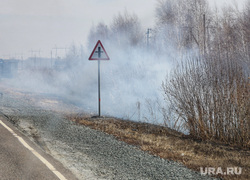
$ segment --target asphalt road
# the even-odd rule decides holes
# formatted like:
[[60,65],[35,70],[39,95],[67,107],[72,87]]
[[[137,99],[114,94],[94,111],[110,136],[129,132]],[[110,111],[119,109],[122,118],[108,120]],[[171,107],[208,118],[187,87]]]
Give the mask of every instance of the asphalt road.
[[51,156],[47,155],[32,142],[26,137],[19,132],[12,124],[3,119],[0,119],[0,179],[3,180],[49,180],[55,180],[59,179],[63,180],[68,179],[77,179],[73,175],[58,162],[54,160]]

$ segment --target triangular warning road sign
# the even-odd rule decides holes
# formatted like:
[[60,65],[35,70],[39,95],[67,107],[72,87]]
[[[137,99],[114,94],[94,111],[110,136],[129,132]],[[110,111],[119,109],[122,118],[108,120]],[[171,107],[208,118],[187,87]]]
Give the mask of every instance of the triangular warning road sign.
[[89,60],[110,60],[110,59],[100,40],[99,39],[91,54],[89,58]]

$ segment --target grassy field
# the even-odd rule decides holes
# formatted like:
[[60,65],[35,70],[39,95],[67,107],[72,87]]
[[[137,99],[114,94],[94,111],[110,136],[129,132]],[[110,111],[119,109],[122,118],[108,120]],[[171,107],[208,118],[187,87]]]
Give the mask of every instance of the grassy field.
[[249,148],[242,149],[229,145],[212,142],[204,142],[200,140],[193,139],[193,138],[165,127],[155,125],[151,124],[111,118],[92,118],[87,115],[69,115],[67,118],[75,122],[93,129],[99,130],[114,136],[119,140],[137,146],[142,150],[165,159],[181,162],[187,167],[200,172],[201,166],[204,170],[207,167],[221,168],[223,172],[229,167],[242,167],[242,175],[222,175],[220,174],[216,177],[220,177],[224,179],[250,179],[250,152]]

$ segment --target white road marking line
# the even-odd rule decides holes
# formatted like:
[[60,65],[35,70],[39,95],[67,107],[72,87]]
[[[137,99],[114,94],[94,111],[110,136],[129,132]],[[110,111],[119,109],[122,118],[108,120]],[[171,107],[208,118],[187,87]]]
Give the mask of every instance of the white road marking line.
[[10,128],[4,123],[0,120],[0,124],[4,127],[15,137],[22,143],[24,147],[25,147],[29,150],[43,163],[61,180],[67,180],[60,172],[56,170],[52,164],[51,164],[44,158],[35,150],[31,147],[24,141],[22,137],[19,136]]

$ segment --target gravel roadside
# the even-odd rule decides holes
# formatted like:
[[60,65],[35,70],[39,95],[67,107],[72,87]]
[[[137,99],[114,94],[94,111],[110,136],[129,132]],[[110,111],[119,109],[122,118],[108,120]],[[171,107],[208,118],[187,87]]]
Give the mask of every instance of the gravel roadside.
[[[58,102],[55,99],[46,104],[39,103],[41,99],[31,96],[30,94],[20,95],[2,91],[4,96],[0,99],[0,108],[1,116],[5,117],[34,141],[38,144],[48,153],[63,163],[65,167],[72,171],[79,179],[115,179],[152,180],[179,179],[213,179],[207,176],[201,176],[200,173],[193,171],[176,162],[165,160],[142,151],[138,148],[117,140],[112,136],[89,128],[84,126],[80,126],[64,118],[63,113],[54,110],[53,107],[58,106]],[[76,107],[70,106],[72,111],[77,110]]]

